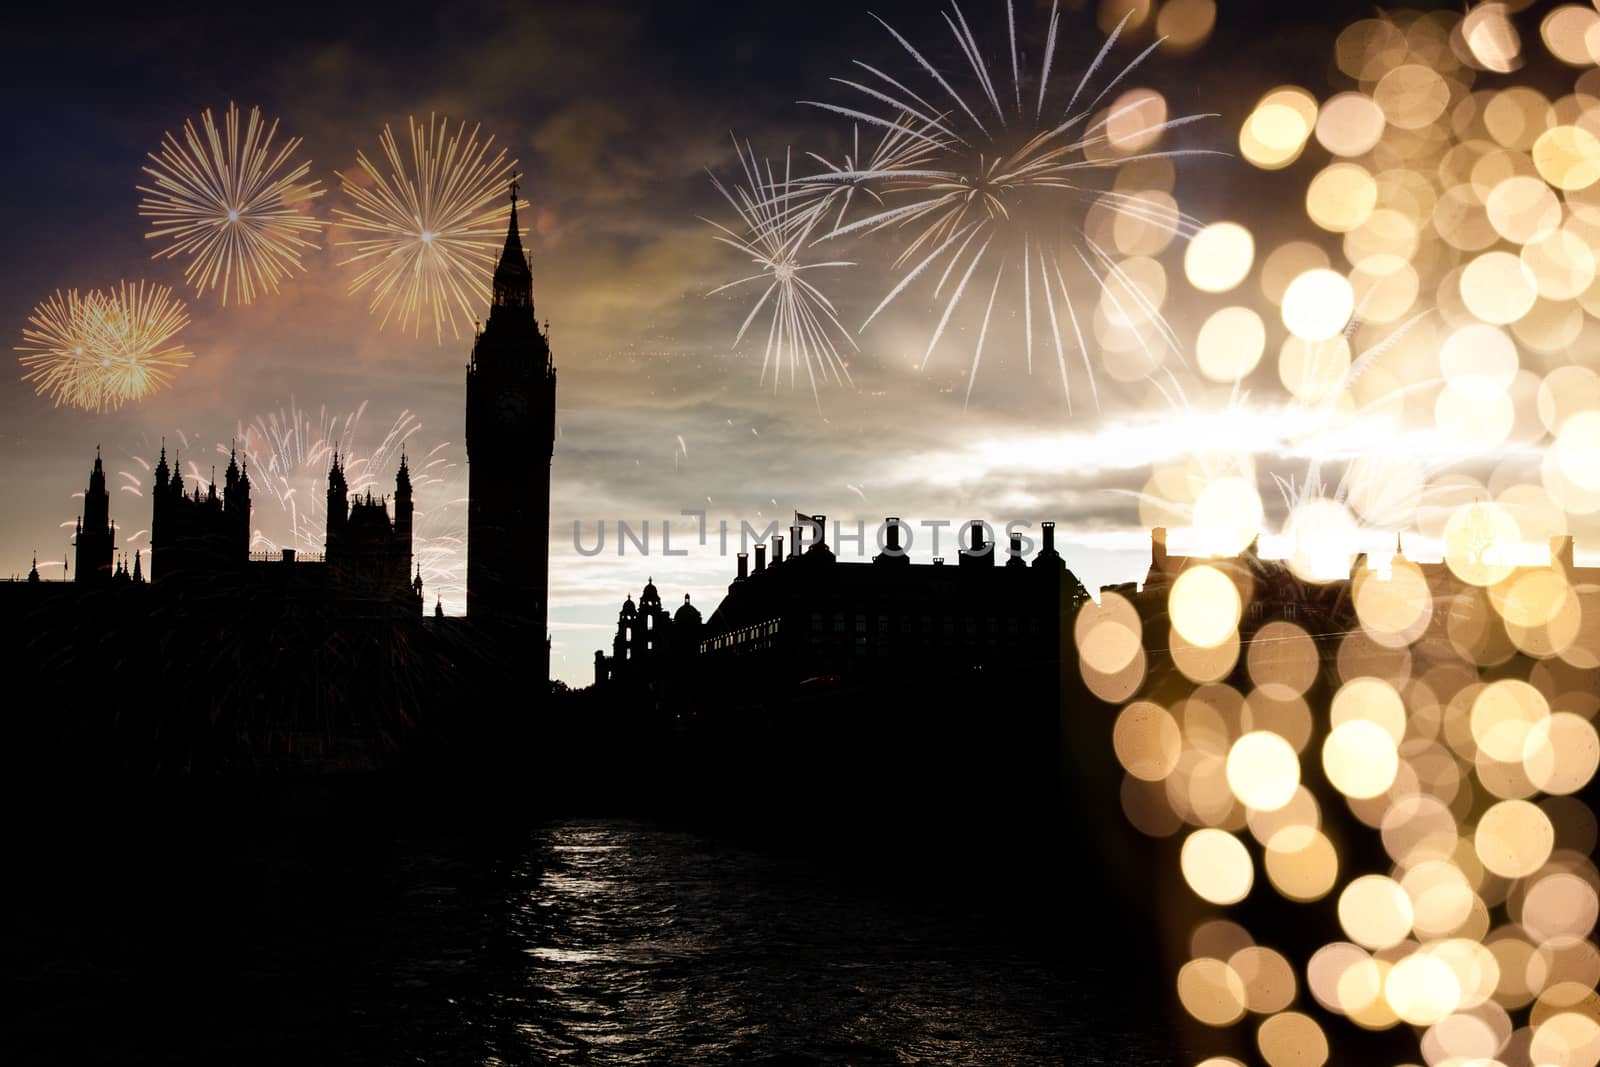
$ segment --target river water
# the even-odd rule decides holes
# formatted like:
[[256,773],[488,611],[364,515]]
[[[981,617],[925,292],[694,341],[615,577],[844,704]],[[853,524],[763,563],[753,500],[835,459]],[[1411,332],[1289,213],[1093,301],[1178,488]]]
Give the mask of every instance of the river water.
[[908,891],[906,883],[864,878],[824,855],[775,852],[669,825],[619,819],[562,819],[535,823],[512,836],[445,832],[378,834],[348,820],[306,832],[298,812],[278,834],[250,834],[224,846],[166,832],[127,830],[58,858],[12,911],[7,999],[17,1013],[8,1062],[564,1064],[1130,1064],[1175,1062],[1157,1011],[1118,994],[1118,983],[1084,958],[1066,959],[960,895]]

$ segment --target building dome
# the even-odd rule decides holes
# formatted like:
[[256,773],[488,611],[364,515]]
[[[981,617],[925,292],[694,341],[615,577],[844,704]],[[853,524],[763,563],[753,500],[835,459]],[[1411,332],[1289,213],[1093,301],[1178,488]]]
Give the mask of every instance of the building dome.
[[698,626],[702,621],[701,613],[690,602],[690,597],[686,593],[683,604],[676,611],[673,617],[675,625],[689,625]]
[[637,614],[631,594],[626,597],[620,613],[622,617],[633,617]]
[[649,578],[641,593],[640,604],[641,607],[660,607],[660,598],[657,588],[653,582],[653,578]]

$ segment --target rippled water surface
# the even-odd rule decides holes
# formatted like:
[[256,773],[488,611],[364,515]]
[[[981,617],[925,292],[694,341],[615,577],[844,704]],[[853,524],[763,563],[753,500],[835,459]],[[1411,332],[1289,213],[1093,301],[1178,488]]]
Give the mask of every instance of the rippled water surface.
[[1170,1060],[1148,1006],[1126,1003],[1089,959],[1064,960],[1000,927],[986,910],[852,876],[850,864],[756,850],[672,827],[616,819],[547,822],[507,843],[436,834],[377,844],[342,831],[308,841],[297,837],[207,855],[139,856],[160,871],[133,885],[111,869],[101,890],[69,894],[19,930],[25,970],[10,972],[13,998],[32,1005],[22,1031],[26,1060],[157,1062],[708,1064],[885,1064],[1164,1063]]

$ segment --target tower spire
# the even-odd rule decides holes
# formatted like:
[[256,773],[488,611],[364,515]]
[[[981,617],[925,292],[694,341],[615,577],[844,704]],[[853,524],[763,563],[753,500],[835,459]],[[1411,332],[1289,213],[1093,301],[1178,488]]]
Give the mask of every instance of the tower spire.
[[531,271],[520,238],[517,210],[517,199],[520,188],[520,174],[513,172],[509,187],[511,206],[507,237],[494,275],[493,307],[532,307],[532,286]]

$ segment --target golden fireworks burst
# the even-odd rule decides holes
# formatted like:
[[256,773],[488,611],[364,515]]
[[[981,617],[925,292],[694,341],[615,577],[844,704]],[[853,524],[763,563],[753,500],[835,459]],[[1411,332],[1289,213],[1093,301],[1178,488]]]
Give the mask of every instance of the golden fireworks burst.
[[152,165],[142,168],[154,185],[136,187],[145,195],[138,212],[155,226],[146,236],[168,242],[153,258],[188,258],[184,276],[199,296],[212,287],[220,291],[225,306],[231,294],[238,303],[250,303],[256,296],[277,291],[280,281],[303,269],[301,254],[319,247],[310,239],[326,224],[308,213],[312,201],[325,193],[318,180],[305,181],[311,162],[291,163],[302,140],[291,137],[273,149],[278,123],[264,121],[259,108],[252,108],[242,131],[238,106],[230,102],[221,132],[209,108],[202,115],[203,139],[191,119],[184,122],[182,140],[167,132],[159,153],[148,154]]
[[340,263],[360,268],[349,285],[350,294],[370,291],[369,311],[381,314],[381,327],[393,319],[419,336],[424,315],[431,320],[438,343],[447,325],[453,337],[491,302],[489,283],[506,227],[503,198],[518,162],[495,148],[493,135],[479,142],[479,125],[467,132],[463,120],[452,135],[447,120],[430,116],[427,125],[408,119],[411,147],[408,162],[388,125],[380,136],[384,167],[358,152],[358,171],[340,174],[342,190],[354,204],[353,210],[334,209],[340,225],[350,230],[352,238],[334,243],[352,250]]
[[102,292],[97,289],[81,296],[73,289],[63,295],[59,290],[37,308],[24,329],[19,361],[27,370],[22,379],[35,385],[37,395],[49,396],[56,406],[67,405],[93,411],[114,410],[131,401],[139,400],[170,384],[173,374],[190,363],[194,354],[173,339],[189,322],[184,302],[173,297],[171,287],[146,284],[142,281]]

